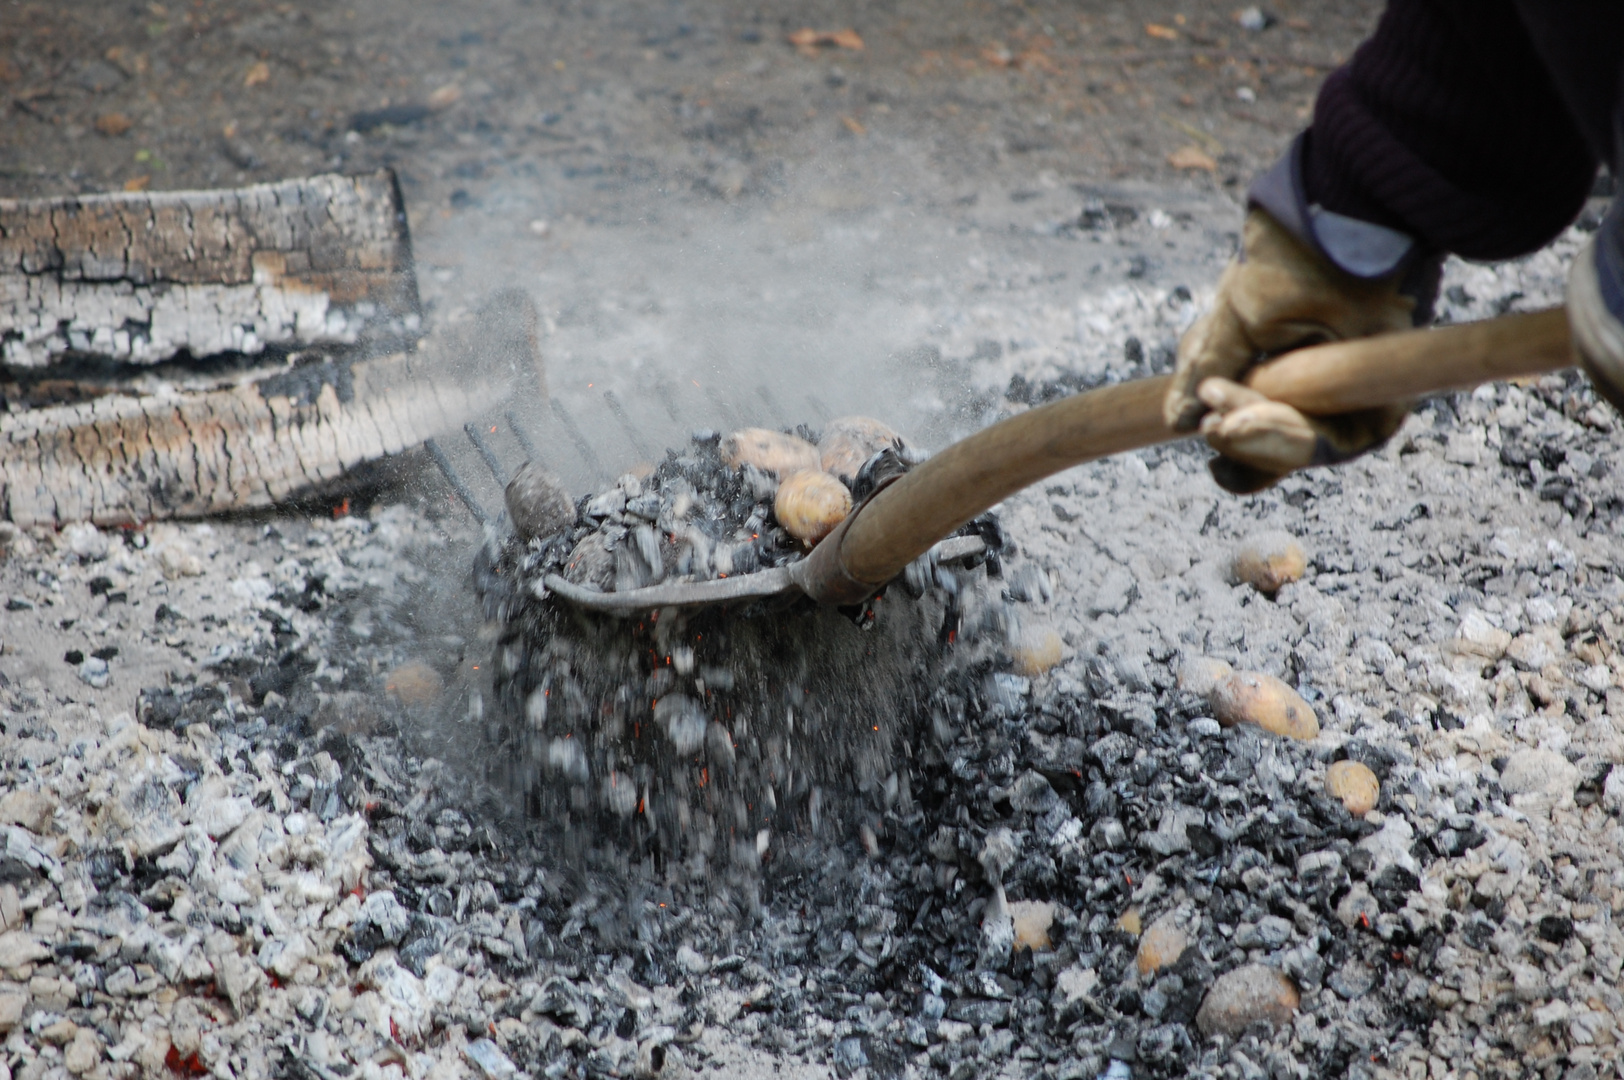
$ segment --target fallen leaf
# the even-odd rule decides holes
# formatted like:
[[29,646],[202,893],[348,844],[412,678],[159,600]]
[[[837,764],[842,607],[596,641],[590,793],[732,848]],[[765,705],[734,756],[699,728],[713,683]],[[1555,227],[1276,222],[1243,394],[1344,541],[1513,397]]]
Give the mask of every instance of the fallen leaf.
[[17,81],[20,77],[20,71],[7,59],[0,57],[0,82],[12,82]]
[[813,51],[820,46],[833,46],[861,52],[866,46],[859,34],[852,27],[832,32],[824,31],[816,31],[806,26],[787,35],[788,43],[805,52]]
[[1218,163],[1212,159],[1212,155],[1197,146],[1182,146],[1167,156],[1167,163],[1177,169],[1204,169],[1210,172],[1218,172]]
[[128,192],[137,192],[147,190],[151,180],[151,175],[141,175],[130,178],[124,182],[123,189]]
[[432,108],[437,110],[446,108],[459,101],[462,93],[461,88],[455,84],[448,84],[433,91],[428,99],[428,105]]
[[133,122],[127,115],[117,112],[104,114],[97,118],[94,125],[97,131],[106,136],[113,137],[123,135],[133,127]]
[[1150,36],[1164,40],[1178,40],[1178,31],[1171,27],[1152,23],[1145,26],[1146,33]]
[[850,116],[842,116],[841,120],[843,124],[853,135],[860,136],[866,135],[866,127],[858,120],[854,117]]
[[249,68],[245,76],[243,86],[252,87],[266,83],[270,78],[270,71],[267,61],[258,61]]
[[1008,48],[1001,43],[994,43],[983,48],[980,54],[983,60],[992,66],[1001,68],[1010,66],[1014,61],[1014,56]]
[[1022,52],[1015,60],[1016,66],[1025,71],[1043,71],[1051,73],[1057,73],[1059,69],[1055,61],[1045,52],[1039,49],[1033,48]]

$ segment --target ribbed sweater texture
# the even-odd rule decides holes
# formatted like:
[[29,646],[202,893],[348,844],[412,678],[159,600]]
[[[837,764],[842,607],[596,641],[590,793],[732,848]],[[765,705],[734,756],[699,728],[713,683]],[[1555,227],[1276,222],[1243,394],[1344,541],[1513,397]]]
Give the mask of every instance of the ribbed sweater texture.
[[1401,229],[1432,249],[1476,259],[1508,259],[1540,248],[1572,220],[1589,194],[1599,161],[1618,167],[1620,117],[1624,115],[1624,0],[1391,0],[1374,34],[1321,88],[1305,147],[1303,180],[1309,200],[1339,213]]

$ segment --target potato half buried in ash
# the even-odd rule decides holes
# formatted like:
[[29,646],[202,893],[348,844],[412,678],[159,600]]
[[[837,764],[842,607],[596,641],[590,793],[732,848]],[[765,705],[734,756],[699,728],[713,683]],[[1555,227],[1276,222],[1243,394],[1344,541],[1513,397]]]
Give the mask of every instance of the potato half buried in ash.
[[901,451],[906,445],[898,433],[878,420],[863,416],[847,416],[830,421],[824,428],[818,447],[822,469],[850,483],[867,460],[876,453],[888,447]]
[[821,471],[804,471],[793,474],[780,483],[774,502],[774,514],[782,527],[810,548],[827,536],[852,510],[852,500],[848,488],[837,478]]
[[781,480],[798,472],[819,469],[819,450],[806,440],[796,436],[761,428],[746,428],[733,433],[723,440],[719,449],[725,463],[734,468],[750,465],[761,471],[775,475]]
[[575,510],[572,500],[556,476],[527,460],[515,472],[504,492],[505,503],[516,533],[523,540],[548,536],[568,528],[575,521]]

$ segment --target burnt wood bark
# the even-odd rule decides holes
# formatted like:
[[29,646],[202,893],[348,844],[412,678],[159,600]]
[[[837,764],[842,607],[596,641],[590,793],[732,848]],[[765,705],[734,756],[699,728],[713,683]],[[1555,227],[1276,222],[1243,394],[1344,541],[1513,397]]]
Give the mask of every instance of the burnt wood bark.
[[181,352],[198,358],[223,353],[255,354],[269,347],[349,343],[380,330],[410,330],[418,307],[404,207],[392,171],[352,177],[327,175],[223,191],[115,194],[32,200],[0,200],[0,362],[14,369],[41,369],[64,358],[88,355],[134,364],[160,363]]
[[331,484],[356,466],[402,451],[521,399],[545,398],[532,305],[521,293],[505,293],[464,321],[422,336],[406,218],[392,172],[355,177],[323,176],[228,191],[120,195],[0,202],[0,518],[30,527],[86,520],[108,525],[262,508]]
[[155,379],[139,391],[123,388],[71,403],[0,414],[0,518],[26,527],[88,520],[105,526],[262,508],[330,484],[354,467],[398,452],[503,408],[506,403],[546,397],[536,346],[535,313],[527,297],[509,292],[463,322],[423,339],[413,349],[365,359],[337,359],[245,373],[226,385],[194,391]]

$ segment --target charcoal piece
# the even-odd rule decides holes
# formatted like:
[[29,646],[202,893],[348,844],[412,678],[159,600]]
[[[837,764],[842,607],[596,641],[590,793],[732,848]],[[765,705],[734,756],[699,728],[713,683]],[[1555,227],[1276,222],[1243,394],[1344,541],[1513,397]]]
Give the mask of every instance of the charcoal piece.
[[58,958],[79,962],[87,961],[96,953],[99,947],[99,942],[73,939],[54,945],[54,951]]
[[1430,842],[1438,854],[1447,857],[1457,857],[1474,848],[1482,845],[1487,839],[1485,834],[1473,827],[1462,830],[1449,828],[1441,830],[1432,837]]
[[1356,878],[1364,879],[1374,867],[1374,855],[1368,850],[1361,848],[1355,848],[1347,854],[1346,863],[1351,874]]
[[[91,852],[86,859],[86,867],[90,875],[92,884],[100,891],[108,890],[125,875],[126,870],[125,857],[122,851],[104,851]],[[16,860],[5,860],[12,863]]]
[[1375,986],[1378,972],[1358,959],[1353,959],[1344,964],[1331,974],[1326,982],[1330,989],[1345,1000],[1352,1001],[1364,996]]
[[907,472],[910,466],[895,449],[887,447],[867,459],[858,471],[852,483],[852,496],[854,504],[860,503],[881,487]]
[[1475,918],[1463,927],[1461,934],[1464,941],[1471,947],[1479,951],[1487,951],[1492,945],[1495,932],[1494,927],[1487,919]]
[[865,1050],[863,1037],[849,1036],[838,1041],[831,1054],[831,1059],[837,1073],[843,1079],[858,1069],[867,1067],[870,1060]]
[[397,957],[402,965],[420,978],[425,976],[428,961],[440,952],[440,943],[437,937],[426,936],[412,940],[398,951]]
[[1506,466],[1519,469],[1525,468],[1532,459],[1536,456],[1536,452],[1525,443],[1519,440],[1508,439],[1503,441],[1498,453],[1499,460]]
[[549,1016],[584,1030],[590,1028],[594,1012],[575,987],[563,978],[555,977],[547,982],[532,1000],[530,1004],[531,1009],[542,1015]]
[[1127,204],[1090,199],[1083,207],[1076,226],[1082,230],[1097,231],[1120,228],[1133,224],[1140,217],[1137,208]]
[[1396,865],[1390,865],[1371,883],[1371,891],[1384,912],[1394,912],[1402,910],[1405,905],[1408,895],[1419,890],[1419,880],[1416,875]]
[[146,727],[165,729],[172,728],[180,717],[186,702],[172,690],[161,688],[146,688],[141,691],[138,697],[137,711],[141,721]]
[[1346,759],[1355,761],[1365,765],[1373,771],[1385,789],[1388,784],[1391,768],[1398,763],[1398,758],[1392,750],[1382,747],[1374,746],[1363,739],[1356,738],[1348,741],[1336,756],[1337,760]]
[[994,1026],[1000,1026],[1007,1022],[1009,1015],[1009,1006],[1006,1002],[975,998],[959,998],[948,1006],[947,1015],[949,1019],[971,1024],[978,1027],[983,1024]]
[[1574,923],[1570,917],[1552,914],[1541,917],[1537,924],[1537,933],[1542,940],[1559,945],[1566,943],[1574,934]]
[[1185,835],[1193,852],[1201,859],[1213,858],[1222,853],[1223,844],[1215,832],[1203,824],[1190,823],[1185,826]]
[[377,926],[366,922],[338,942],[338,949],[352,964],[361,964],[372,958],[378,949],[383,947],[385,943],[382,933]]

